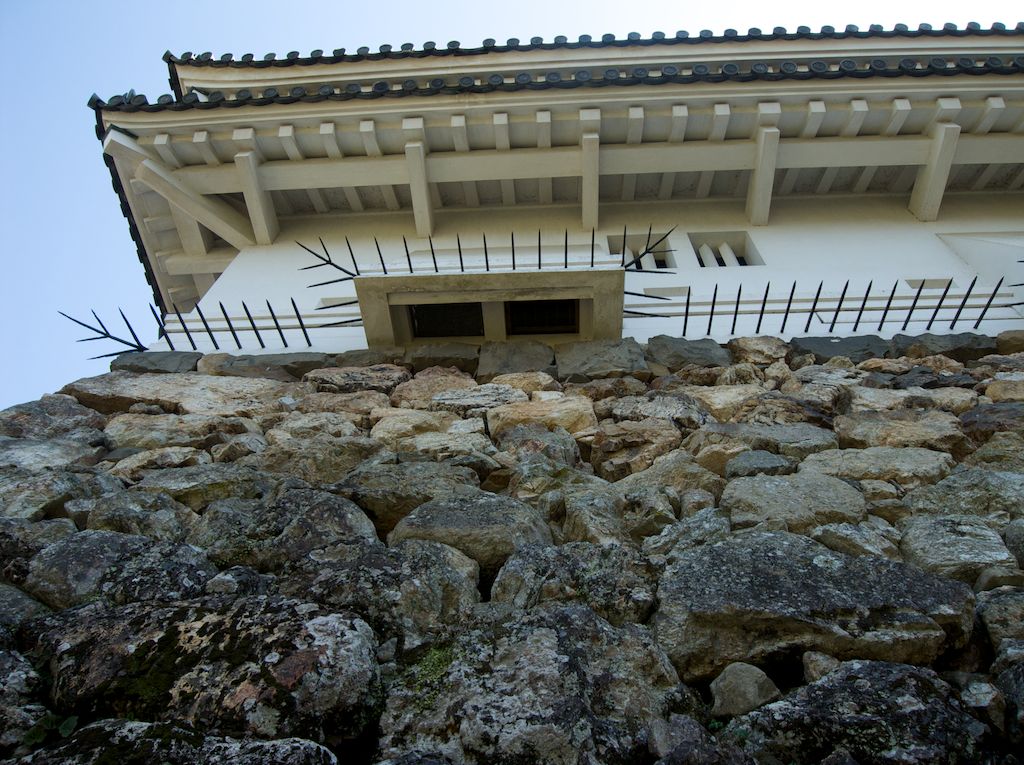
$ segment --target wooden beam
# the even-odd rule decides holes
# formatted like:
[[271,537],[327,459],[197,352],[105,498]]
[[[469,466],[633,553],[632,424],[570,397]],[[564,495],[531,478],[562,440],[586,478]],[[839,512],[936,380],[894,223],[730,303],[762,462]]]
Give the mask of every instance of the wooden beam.
[[[799,135],[800,139],[811,139],[816,137],[826,113],[826,106],[823,101],[815,100],[808,103],[803,126]],[[791,168],[784,173],[779,189],[779,193],[784,195],[789,194],[793,191],[800,172],[800,168]]]
[[[535,117],[537,132],[537,147],[542,150],[551,148],[551,111],[542,110],[537,112]],[[550,204],[553,199],[553,184],[551,178],[538,178],[538,201],[542,204]]]
[[[910,101],[905,98],[895,98],[891,104],[889,121],[883,129],[881,135],[886,136],[895,136],[899,134],[912,109]],[[853,187],[853,192],[862,193],[867,190],[877,171],[877,166],[866,166],[861,172]]]
[[[362,120],[359,124],[359,130],[367,157],[382,157],[383,153],[379,145],[376,134],[375,124],[373,120]],[[400,210],[399,200],[391,184],[380,185],[380,189],[385,201],[388,210]]]
[[[300,161],[306,159],[295,137],[295,130],[293,125],[280,125],[278,132],[278,137],[289,160],[294,161]],[[320,214],[329,212],[330,208],[320,190],[308,187],[305,191],[315,211]]]
[[[671,120],[669,134],[667,138],[667,143],[672,144],[682,143],[685,139],[686,126],[688,121],[688,107],[684,105],[672,105]],[[675,183],[675,172],[663,172],[659,183],[658,198],[664,200],[669,199],[672,195]]]
[[[454,151],[467,154],[470,150],[467,126],[465,115],[452,115],[450,122]],[[479,195],[475,181],[462,181],[463,196],[467,207],[479,207]]]
[[[508,152],[510,148],[509,118],[507,113],[495,113],[492,118],[494,130],[495,149],[500,152]],[[500,178],[500,185],[503,205],[514,205],[516,200],[514,181],[509,178]]]
[[[713,142],[720,142],[724,140],[727,130],[731,115],[731,110],[729,104],[715,104],[712,113],[712,121],[707,140]],[[696,192],[698,198],[707,197],[710,192],[715,171],[709,170],[701,171],[698,181]]]
[[408,168],[410,187],[410,191],[417,235],[424,238],[431,236],[434,228],[433,211],[429,188],[429,183],[426,165],[426,151],[422,141],[410,141],[405,146],[405,152]]
[[[402,124],[402,129],[405,136],[406,143],[413,141],[418,141],[422,143],[425,155],[430,153],[430,148],[423,117],[408,117],[403,119]],[[443,207],[441,196],[436,183],[430,182],[428,188],[432,207],[436,209]]]
[[156,154],[138,143],[135,139],[118,131],[110,130],[103,141],[103,152],[123,162],[133,169],[141,162],[145,160],[156,160]]
[[[324,122],[319,125],[318,131],[327,157],[334,160],[339,160],[345,157],[340,145],[337,135],[337,125],[333,122]],[[363,204],[357,189],[347,186],[343,186],[342,191],[352,211],[358,212],[363,210]]]
[[263,187],[259,174],[260,159],[254,151],[243,151],[235,155],[235,164],[242,187],[242,191],[251,221],[257,244],[264,245],[271,245],[279,232],[279,226],[276,211],[269,192]]
[[155,136],[153,140],[153,147],[157,152],[164,164],[171,169],[177,169],[183,165],[176,155],[173,149],[172,142],[172,137],[166,133],[160,133]]
[[600,141],[598,133],[594,132],[583,133],[581,140],[581,191],[582,227],[586,229],[596,229],[599,221],[599,180],[600,176],[599,157]]
[[746,205],[746,213],[751,225],[766,225],[768,222],[778,154],[778,150],[781,133],[777,127],[761,127],[757,129],[755,164],[750,177]]
[[204,162],[209,166],[219,166],[221,163],[213,149],[212,142],[208,131],[203,130],[193,132],[192,143],[199,153]]
[[135,178],[162,196],[170,203],[195,219],[235,247],[239,249],[251,246],[255,243],[255,236],[250,221],[221,200],[200,195],[180,180],[174,173],[153,160],[147,159],[139,163],[135,171]]
[[960,126],[953,123],[936,123],[932,130],[932,143],[927,163],[919,169],[910,200],[909,209],[920,221],[932,221],[937,218],[955,154],[957,142],[960,132]]
[[202,226],[192,217],[173,205],[170,205],[172,217],[183,250],[190,256],[201,257],[205,256],[210,248],[212,241],[209,231]]
[[191,275],[197,273],[223,273],[237,255],[236,251],[223,249],[213,250],[202,256],[195,256],[179,252],[164,257],[160,260],[166,272],[171,275]]
[[[627,118],[626,143],[630,145],[642,144],[645,114],[643,106],[633,106],[628,109]],[[635,198],[636,184],[636,173],[629,173],[622,176],[622,192],[621,196],[623,201],[631,201]]]
[[[855,99],[850,102],[850,109],[845,122],[839,133],[840,137],[849,138],[856,137],[869,111],[868,103],[862,99]],[[837,166],[825,167],[816,189],[817,194],[826,194],[830,189],[841,168]]]

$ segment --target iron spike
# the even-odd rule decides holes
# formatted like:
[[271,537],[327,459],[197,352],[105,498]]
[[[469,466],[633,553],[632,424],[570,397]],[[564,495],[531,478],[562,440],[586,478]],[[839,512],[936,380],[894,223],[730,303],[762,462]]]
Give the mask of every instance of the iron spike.
[[823,280],[820,282],[810,308],[805,326],[804,333],[807,334],[809,330],[810,323],[816,311],[817,304],[818,302],[823,284]]
[[986,303],[978,318],[972,328],[977,330],[985,316],[1003,283],[1005,277],[1000,279]]
[[408,247],[406,238],[403,234],[402,238],[409,271],[410,274],[414,273],[411,261],[411,258]]
[[354,277],[348,276],[313,284],[308,286],[308,288],[312,288],[350,281],[354,280]]
[[266,347],[257,328],[250,312],[245,302],[242,300],[242,306],[247,318],[261,348],[262,350]]
[[866,290],[852,330],[855,333],[858,329],[861,318],[866,306],[873,284],[873,280],[871,280]]
[[430,247],[433,266],[435,273],[438,273],[438,267],[435,252],[434,245],[431,235],[428,239]]
[[288,344],[279,322],[269,300],[267,300],[266,304],[270,315],[284,347],[288,349]]
[[568,232],[565,228],[564,241],[564,263],[563,268],[568,270]]
[[197,347],[186,324],[184,322],[180,312],[175,303],[172,301],[172,308],[190,344],[193,351],[197,351]]
[[356,304],[359,302],[357,298],[356,300],[347,301],[339,303],[325,305],[316,307],[314,310],[325,310],[334,308],[339,307],[344,307]]
[[483,238],[483,243],[485,266],[485,271],[489,273],[489,254],[486,236],[485,231],[482,236]]
[[930,331],[931,327],[935,320],[950,289],[953,282],[953,278],[949,278],[943,292],[938,302],[926,327],[926,331]]
[[832,333],[836,324],[849,286],[849,280],[847,280],[841,293],[836,309],[829,327],[829,333]]
[[755,334],[760,334],[762,322],[770,289],[770,280],[766,285],[759,313]]
[[510,232],[511,244],[511,258],[512,270],[515,271],[516,267],[515,246],[514,231]]
[[379,243],[376,237],[374,237],[374,240],[378,255],[382,270],[384,275],[387,275],[388,273],[379,245]]
[[156,311],[155,307],[151,304],[149,304],[149,308],[158,326],[159,330],[158,338],[160,335],[165,339],[171,351],[175,350],[173,343],[167,330]]
[[460,235],[457,232],[457,248],[458,252],[460,269],[460,273],[464,271],[463,252],[462,252]]
[[877,331],[881,331],[889,311],[898,286],[899,282],[898,279],[894,284],[891,292],[889,296],[880,321],[878,327]]
[[142,344],[132,326],[126,317],[122,309],[119,306],[118,310],[135,343],[140,352],[148,349]]
[[624,290],[624,294],[629,295],[651,299],[662,300],[667,301],[671,300],[671,298],[658,295],[650,295],[643,293],[633,292]]
[[916,292],[907,315],[902,326],[901,331],[906,331],[908,325],[910,321],[924,287],[925,281],[926,280],[922,279]]
[[783,319],[780,330],[780,334],[784,334],[794,296],[797,283],[798,282],[794,281],[789,296],[785,310]]
[[716,284],[714,288],[712,301],[711,303],[709,316],[708,323],[707,336],[711,335],[712,324],[716,305],[717,297],[718,285]]
[[742,290],[742,284],[740,284],[738,288],[733,318],[731,326],[730,334],[735,335],[736,324],[740,305]]
[[967,303],[979,276],[976,275],[972,280],[956,312],[954,317],[949,326],[951,330],[955,328],[955,326],[961,314]]
[[542,254],[541,235],[541,231],[542,230],[538,229],[537,242],[538,270],[542,270]]
[[294,300],[294,298],[290,298],[291,304],[297,320],[304,337],[307,343],[307,347],[313,347],[300,313]]
[[226,322],[232,337],[239,351],[242,347],[242,346],[235,331],[228,315],[222,302],[219,302],[220,310]]
[[211,330],[207,321],[202,311],[200,304],[197,301],[195,308],[210,339],[213,344],[215,349],[220,350],[219,345],[214,335]]
[[595,247],[595,237],[596,233],[594,229],[592,229],[591,243],[590,250],[590,267],[593,268],[594,267]]
[[688,326],[688,322],[690,310],[690,301],[691,293],[690,288],[687,288],[686,299],[684,313],[684,320],[682,336],[685,338],[687,332]]
[[348,250],[354,271],[356,276],[360,276],[360,271],[350,243],[348,237],[345,237],[346,245]]

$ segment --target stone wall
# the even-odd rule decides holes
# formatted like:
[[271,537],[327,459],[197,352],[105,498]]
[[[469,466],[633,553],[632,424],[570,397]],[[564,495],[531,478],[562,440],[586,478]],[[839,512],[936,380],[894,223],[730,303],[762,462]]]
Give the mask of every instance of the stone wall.
[[1016,763],[1024,729],[1024,335],[1008,332],[995,338],[972,335],[831,339],[739,338],[726,345],[664,337],[559,346],[503,343],[252,357],[174,353],[135,354],[116,359],[109,374],[75,381],[56,394],[0,412],[0,757],[15,762],[450,763]]

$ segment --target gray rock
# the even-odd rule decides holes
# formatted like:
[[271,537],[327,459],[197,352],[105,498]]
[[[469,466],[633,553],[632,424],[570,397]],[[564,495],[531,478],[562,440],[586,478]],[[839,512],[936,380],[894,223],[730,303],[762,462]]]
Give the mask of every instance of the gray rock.
[[903,447],[917,447],[949,452],[955,457],[962,457],[970,450],[959,422],[954,415],[936,410],[899,410],[879,412],[858,412],[837,417],[834,426],[842,448],[864,448],[878,446]]
[[848,523],[834,523],[815,527],[809,532],[809,536],[832,550],[850,555],[872,555],[893,560],[901,560],[899,547],[893,540],[874,525],[869,523],[852,524]]
[[497,434],[496,443],[501,450],[509,453],[521,460],[532,454],[542,454],[557,463],[573,467],[581,462],[580,452],[576,442],[568,431],[560,426],[550,430],[542,423],[525,423],[510,427]]
[[81,404],[103,413],[127,412],[131,406],[139,403],[158,406],[166,412],[228,416],[251,416],[260,412],[275,409],[280,398],[301,392],[302,388],[298,385],[269,380],[211,376],[194,373],[138,374],[118,371],[76,381],[65,386],[60,392],[74,396]]
[[476,372],[476,379],[482,383],[490,382],[496,376],[506,374],[536,371],[541,371],[555,376],[554,349],[541,341],[512,341],[485,342],[479,352],[479,362]]
[[28,747],[21,746],[26,739],[31,740],[31,733],[42,725],[48,711],[36,701],[43,686],[42,679],[26,658],[17,652],[0,648],[0,757],[23,753]]
[[676,449],[680,444],[682,439],[679,431],[670,420],[649,418],[637,421],[625,420],[615,423],[604,422],[598,428],[591,443],[590,463],[594,468],[596,474],[609,481],[617,481],[629,475],[648,469],[658,457]]
[[367,367],[385,364],[404,366],[405,348],[401,347],[380,347],[371,349],[358,349],[346,351],[338,354],[334,357],[334,367]]
[[986,520],[993,528],[1001,530],[1012,520],[1024,518],[1024,474],[975,468],[959,469],[934,485],[921,487],[911,492],[904,498],[904,502],[914,515],[970,515]]
[[699,367],[729,367],[733,362],[732,355],[728,350],[709,338],[690,340],[663,335],[659,335],[649,339],[646,354],[647,359],[663,366],[674,372],[688,365],[695,365]]
[[1018,562],[1018,565],[1024,565],[1024,519],[1019,519],[1010,522],[1003,530],[1003,536],[1006,547]]
[[412,366],[414,372],[419,372],[430,367],[454,367],[473,376],[477,371],[479,360],[479,346],[471,344],[456,342],[441,342],[418,345],[406,351],[405,360],[406,364]]
[[135,482],[141,479],[147,471],[196,466],[211,464],[212,459],[206,451],[186,446],[172,446],[138,451],[117,460],[116,464],[110,469],[110,473],[129,482]]
[[510,498],[480,492],[432,500],[419,506],[399,522],[388,536],[388,545],[393,546],[402,541],[413,539],[441,542],[456,548],[478,563],[484,580],[491,580],[506,560],[519,546],[530,543],[551,544],[551,535],[543,518],[530,506]]
[[526,402],[530,398],[522,391],[507,385],[488,383],[473,388],[447,391],[435,395],[428,408],[432,411],[451,412],[461,417],[483,416],[487,410],[515,402]]
[[805,651],[801,658],[805,683],[812,683],[817,681],[840,666],[841,662],[833,657],[823,653],[815,651]]
[[161,542],[115,562],[105,571],[96,588],[97,595],[117,605],[141,601],[175,601],[199,596],[203,593],[206,582],[216,575],[217,569],[200,550],[189,545],[166,542]]
[[[16,632],[23,623],[50,612],[49,608],[12,585],[0,582],[0,636],[4,630],[12,634]],[[0,640],[0,648],[4,647]]]
[[47,439],[61,439],[81,442],[87,445],[103,444],[102,430],[107,419],[101,414],[80,404],[71,396],[57,394],[44,396],[38,400],[13,406],[0,412],[0,436],[14,438]]
[[236,597],[255,595],[270,595],[277,594],[276,577],[268,574],[261,574],[256,570],[246,566],[232,566],[206,581],[203,590],[206,595],[230,595]]
[[301,488],[288,488],[258,504],[248,519],[229,512],[226,522],[230,525],[241,521],[244,525],[241,533],[215,540],[207,550],[210,559],[223,568],[238,565],[249,566],[261,572],[276,572],[289,563],[300,560],[312,550],[336,543],[371,544],[378,542],[376,531],[370,520],[354,502],[323,491]]
[[230,763],[234,765],[337,765],[337,759],[329,749],[312,741],[294,737],[265,741],[249,738],[234,738],[200,735],[194,728],[175,722],[155,723],[113,719],[92,723],[77,730],[67,738],[46,749],[37,751],[19,761],[28,765],[100,765],[115,752],[122,761],[128,763],[158,762],[170,765],[190,765],[194,763]]
[[199,361],[196,367],[202,374],[273,379],[288,382],[300,380],[307,372],[331,366],[333,360],[327,354],[310,352],[297,352],[254,355],[208,354]]
[[598,378],[632,376],[642,380],[650,379],[651,374],[646,362],[643,351],[639,344],[632,338],[625,338],[621,340],[599,340],[561,344],[555,348],[555,355],[559,380],[573,382],[584,382]]
[[984,569],[991,566],[1005,566],[1016,567],[1016,561],[1006,548],[999,535],[981,519],[972,516],[950,515],[941,517],[913,517],[905,521],[900,549],[905,561],[931,573],[972,584]]
[[127,491],[106,495],[95,499],[72,500],[70,504],[75,514],[86,518],[87,529],[114,531],[124,534],[143,535],[159,541],[182,542],[199,520],[199,516],[187,507],[164,494],[132,491]]
[[[645,490],[635,491],[626,495],[626,505],[622,520],[623,525],[631,540],[637,544],[642,544],[647,537],[657,535],[667,527],[676,523],[678,512],[667,494],[655,488]],[[714,498],[710,497],[710,503],[714,505]]]
[[723,732],[722,739],[735,742],[759,762],[823,762],[899,763],[909,765],[930,765],[934,763],[968,763],[981,761],[986,728],[960,702],[954,689],[928,669],[877,661],[850,661],[815,682],[792,693],[784,699],[732,720]]
[[137,491],[165,494],[196,511],[200,511],[213,500],[228,498],[259,498],[268,493],[274,486],[274,482],[256,470],[236,464],[204,465],[148,471],[134,487]]
[[752,449],[763,450],[800,460],[813,453],[836,448],[838,444],[835,434],[822,428],[805,423],[772,424],[724,423],[708,423],[692,434],[684,445],[688,450],[695,453],[707,445],[735,440],[746,444]]
[[564,497],[564,515],[559,542],[577,541],[594,543],[600,545],[613,545],[628,544],[631,538],[624,522],[625,501],[622,494],[608,487],[602,487],[592,490],[586,490],[570,493]]
[[833,358],[840,357],[848,358],[855,364],[871,358],[883,358],[890,352],[890,343],[875,335],[859,335],[840,338],[830,336],[814,337],[795,337],[789,342],[796,354],[813,354],[815,364],[821,364]]
[[859,481],[869,480],[893,482],[907,489],[937,482],[946,477],[955,465],[953,458],[946,452],[916,447],[896,447],[881,446],[859,449],[831,449],[808,455],[799,466],[800,472],[818,472],[844,479]]
[[66,440],[52,440],[0,437],[0,468],[18,468],[33,472],[38,472],[54,468],[91,466],[99,461],[105,450],[99,446],[92,446],[78,441]]
[[1003,587],[980,593],[977,597],[977,613],[994,653],[999,653],[1005,645],[1024,640],[1024,590],[1017,587]]
[[758,336],[754,337],[741,337],[730,340],[726,346],[732,353],[736,362],[768,365],[779,360],[783,360],[792,355],[792,348],[786,343],[778,338],[770,336]]
[[568,395],[582,395],[594,401],[631,396],[643,396],[647,391],[647,386],[641,381],[633,377],[622,377],[620,378],[603,378],[581,383],[569,383],[564,386],[564,392]]
[[453,367],[429,367],[415,374],[413,379],[398,385],[390,396],[391,406],[416,409],[427,409],[434,395],[449,390],[475,388],[477,384],[473,377]]
[[352,500],[369,516],[381,538],[385,537],[399,521],[420,505],[430,500],[465,493],[475,493],[479,482],[476,474],[469,468],[440,464],[411,462],[407,463],[370,465],[354,470],[344,480],[330,487],[332,492]]
[[318,435],[311,438],[287,439],[269,445],[260,452],[239,459],[230,466],[245,467],[257,470],[264,474],[269,473],[298,478],[316,484],[329,484],[340,480],[352,470],[367,461],[385,453],[383,444],[377,439],[356,436],[336,438],[324,435]]
[[682,393],[659,391],[651,391],[642,396],[630,396],[617,399],[612,405],[610,411],[611,416],[617,421],[629,420],[638,421],[649,419],[660,419],[673,421],[678,427],[688,430],[699,428],[706,423],[716,421],[703,404],[693,397]]
[[123,566],[126,561],[140,554],[153,543],[148,538],[108,531],[83,531],[49,545],[32,558],[23,588],[31,595],[52,608],[61,609],[84,603],[97,597],[104,579],[112,569]]
[[1019,662],[1000,672],[996,679],[996,685],[1004,696],[1006,707],[1006,728],[1007,736],[1012,743],[1019,745],[1024,741],[1024,662]]
[[337,747],[358,736],[376,719],[381,693],[375,638],[368,624],[350,614],[326,612],[314,604],[276,597],[208,597],[162,605],[142,603],[108,607],[95,604],[33,622],[31,638],[36,656],[48,664],[53,675],[52,704],[59,714],[87,708],[97,716],[117,714],[157,721],[169,721],[223,734],[281,738],[291,736],[323,738],[327,727]]
[[725,486],[725,481],[719,476],[705,469],[695,462],[690,454],[680,448],[656,458],[649,468],[621,479],[614,484],[615,488],[627,494],[631,492],[654,486],[675,491],[680,495],[694,489],[700,489],[708,492],[716,498],[720,497]]
[[106,427],[105,434],[111,448],[133,447],[143,449],[153,449],[172,446],[186,446],[208,450],[213,444],[223,443],[236,434],[260,432],[254,421],[246,418],[202,415],[149,415],[128,413],[112,417]]
[[[647,726],[664,717],[678,681],[674,671],[645,629],[631,624],[616,629],[582,605],[551,605],[513,614],[492,624],[472,624],[448,647],[434,649],[399,677],[391,690],[381,724],[381,755],[384,759],[448,751],[455,762],[530,762],[538,765],[585,762],[640,762],[647,756]],[[420,758],[402,762],[425,762]]]
[[643,543],[643,554],[650,558],[665,557],[667,562],[671,562],[677,556],[697,547],[721,541],[731,536],[729,518],[714,507],[707,507],[663,529],[658,535],[647,538]]
[[753,765],[754,760],[740,751],[735,745],[716,740],[692,717],[672,713],[668,722],[658,721],[651,725],[649,735],[652,754],[660,757],[654,765]]
[[72,499],[95,497],[104,494],[122,490],[125,486],[118,478],[94,469],[64,468],[34,472],[18,468],[0,469],[0,515],[7,518],[19,518],[32,521],[63,516],[65,504]]
[[454,548],[437,542],[410,540],[391,548],[378,544],[340,544],[314,551],[292,568],[281,579],[281,593],[315,602],[332,611],[351,611],[369,623],[383,642],[397,638],[399,652],[410,651],[428,643],[450,638],[459,628],[480,598],[478,587],[479,568],[475,562]]
[[210,454],[214,462],[224,463],[238,460],[248,456],[262,452],[268,446],[267,441],[262,435],[254,433],[246,433],[230,437],[226,442],[211,447]]
[[852,557],[837,553],[805,537],[790,534],[750,532],[684,551],[666,568],[657,590],[659,606],[652,620],[655,635],[685,681],[712,678],[733,660],[756,664],[789,651],[818,650],[840,658],[887,658],[916,663],[930,663],[946,649],[965,644],[973,622],[974,597],[968,586],[925,573],[904,564],[867,557]]
[[303,375],[303,380],[316,386],[317,391],[331,393],[348,393],[360,391],[376,391],[390,395],[398,384],[408,381],[412,376],[406,368],[390,364],[380,364],[367,367],[336,367],[313,370]]
[[966,362],[981,358],[986,355],[997,353],[997,343],[995,338],[971,333],[962,333],[943,335],[937,335],[928,333],[914,336],[898,334],[891,339],[892,356],[918,358],[936,355],[942,355],[960,362]]
[[182,373],[196,370],[198,361],[203,357],[203,353],[178,351],[162,352],[126,353],[115,357],[110,364],[111,371],[119,371],[135,373]]
[[654,567],[635,551],[621,546],[603,546],[585,542],[571,542],[558,547],[527,545],[516,551],[502,567],[492,587],[491,600],[498,603],[507,603],[518,609],[525,610],[550,601],[582,603],[615,626],[630,622],[645,623],[654,605],[656,573]]
[[792,459],[763,450],[748,450],[727,461],[725,468],[725,477],[730,480],[734,478],[747,477],[761,474],[768,475],[787,475],[795,472],[798,463]]
[[964,460],[964,464],[1001,471],[1024,473],[1024,436],[1015,432],[993,433],[988,441],[980,446]]
[[1024,435],[1024,402],[1004,402],[1000,403],[979,405],[960,415],[960,423],[963,431],[974,443],[984,443],[994,434],[1000,432],[1013,432]]
[[750,712],[780,697],[780,691],[773,681],[759,668],[742,662],[734,662],[726,667],[710,684],[710,688],[714,702],[711,714],[717,717],[732,717]]
[[816,526],[829,523],[858,523],[863,517],[867,508],[862,494],[844,481],[824,474],[809,472],[780,476],[760,475],[730,480],[722,494],[720,508],[731,517],[732,528],[745,528],[767,521],[784,521],[789,531],[804,534]]

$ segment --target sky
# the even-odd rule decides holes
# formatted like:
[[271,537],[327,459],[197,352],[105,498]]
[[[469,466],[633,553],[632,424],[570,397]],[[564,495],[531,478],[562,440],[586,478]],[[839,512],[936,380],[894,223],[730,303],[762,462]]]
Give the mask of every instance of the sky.
[[89,357],[116,349],[108,342],[76,343],[86,333],[59,315],[58,311],[86,320],[94,309],[113,331],[122,308],[146,344],[156,337],[148,306],[152,298],[94,133],[94,115],[85,105],[93,91],[105,98],[133,89],[154,99],[169,90],[163,51],[265,54],[390,44],[457,41],[472,46],[489,37],[496,39],[591,35],[688,31],[810,26],[926,24],[1015,23],[1024,17],[1019,0],[988,0],[977,5],[947,0],[861,0],[856,3],[749,2],[690,3],[656,0],[641,2],[522,0],[513,3],[392,0],[388,3],[239,0],[177,0],[167,3],[66,0],[0,0],[0,127],[4,149],[0,156],[0,220],[6,243],[0,251],[0,409],[58,390],[69,381],[107,371],[110,360],[89,361]]

